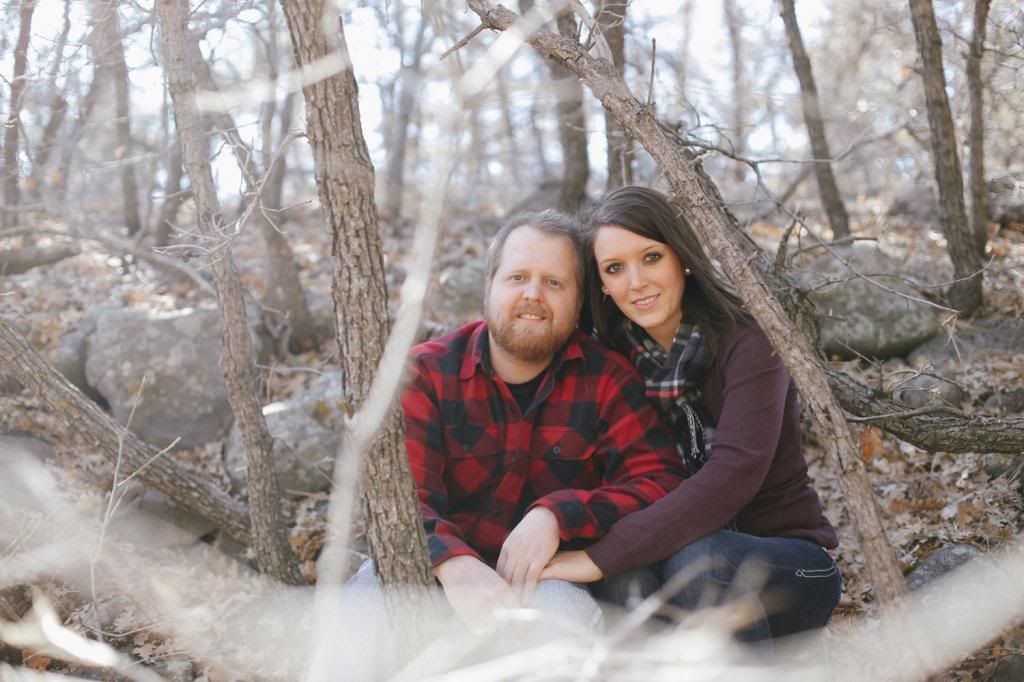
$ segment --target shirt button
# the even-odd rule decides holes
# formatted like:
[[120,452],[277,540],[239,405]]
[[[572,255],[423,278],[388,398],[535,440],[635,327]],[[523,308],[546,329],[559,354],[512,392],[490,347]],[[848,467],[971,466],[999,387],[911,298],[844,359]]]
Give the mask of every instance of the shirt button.
[[467,444],[463,444],[462,449],[467,452],[471,450],[471,446]]
[[560,451],[560,446],[554,446],[552,451],[553,451],[554,454],[560,454],[561,450]]

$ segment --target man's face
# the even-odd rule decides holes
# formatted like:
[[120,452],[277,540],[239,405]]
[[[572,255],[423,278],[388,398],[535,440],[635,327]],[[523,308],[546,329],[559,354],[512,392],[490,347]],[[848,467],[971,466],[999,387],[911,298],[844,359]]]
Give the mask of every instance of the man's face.
[[510,356],[520,361],[534,363],[549,361],[570,336],[576,325],[579,309],[579,293],[576,279],[577,257],[571,241],[565,237],[549,235],[527,225],[510,232],[500,257],[500,264],[489,285],[485,303],[485,318],[493,342]]

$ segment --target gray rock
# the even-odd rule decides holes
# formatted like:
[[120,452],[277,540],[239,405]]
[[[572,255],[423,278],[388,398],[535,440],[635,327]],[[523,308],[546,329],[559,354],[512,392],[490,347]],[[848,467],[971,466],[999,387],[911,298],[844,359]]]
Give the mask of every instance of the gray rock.
[[484,256],[470,260],[465,260],[442,271],[437,286],[427,298],[424,307],[425,316],[435,320],[442,321],[447,325],[456,325],[478,319],[482,316],[486,279]]
[[921,374],[908,380],[899,386],[893,393],[895,399],[913,408],[921,408],[928,405],[943,404],[954,407],[959,407],[964,398],[964,394],[959,385],[941,377],[927,374]]
[[[274,464],[283,491],[316,492],[328,489],[335,455],[341,442],[344,421],[340,403],[342,395],[340,371],[323,375],[313,383],[303,395],[292,400],[273,403],[264,407],[263,411],[273,442]],[[247,458],[240,431],[236,424],[231,430],[225,445],[225,468],[236,492],[244,490],[246,482]]]
[[1024,319],[989,319],[976,321],[958,328],[954,343],[944,334],[935,337],[920,345],[908,355],[908,362],[912,365],[918,367],[929,365],[938,368],[953,368],[973,363],[978,353],[990,350],[1024,353]]
[[1021,682],[1024,678],[1024,655],[1018,654],[1010,654],[999,659],[992,676],[989,682]]
[[115,417],[123,424],[127,423],[139,388],[145,376],[144,389],[129,426],[140,438],[162,448],[180,437],[178,447],[193,447],[225,436],[233,419],[220,364],[222,341],[220,314],[214,309],[192,308],[170,312],[152,312],[130,309],[109,312],[98,319],[95,332],[89,337],[86,365],[86,381],[106,399]]
[[926,224],[934,223],[938,216],[938,204],[933,191],[929,185],[915,185],[894,197],[888,209],[888,215],[901,217],[911,222]]
[[192,662],[187,659],[181,658],[167,658],[157,663],[156,670],[161,677],[168,682],[193,682],[194,678],[193,666]]
[[0,461],[29,457],[40,462],[52,458],[54,454],[53,448],[50,444],[29,435],[19,432],[0,434]]
[[906,578],[907,588],[912,591],[920,589],[968,562],[983,557],[985,561],[990,561],[982,551],[971,545],[963,544],[952,544],[935,552],[917,566]]
[[[930,306],[884,290],[853,274],[848,267],[830,254],[798,260],[796,273],[799,283],[808,290],[819,315],[822,348],[828,354],[848,358],[861,354],[875,358],[884,358],[903,355],[937,333],[939,327],[934,309]],[[901,280],[887,274],[899,272],[901,268],[897,262],[874,247],[856,246],[835,249],[836,253],[859,273],[870,276],[890,289],[919,298],[919,294]]]
[[333,306],[333,302],[331,296],[310,289],[305,295],[307,305],[314,324],[314,332],[321,348],[334,347],[336,335],[336,330]]
[[1024,222],[1024,172],[1016,172],[989,180],[987,185],[989,208],[989,216],[992,221],[997,222],[1004,226],[1014,223],[1020,224]]
[[981,461],[982,467],[986,474],[992,479],[1005,475],[1014,476],[1020,476],[1024,468],[1024,455],[1013,455],[998,453],[988,453],[982,456]]
[[195,543],[203,536],[214,530],[217,526],[205,518],[189,511],[171,501],[168,497],[154,490],[142,489],[137,496],[121,504],[117,515],[114,519],[114,527],[121,538],[151,547],[187,546]]
[[94,401],[99,401],[102,397],[98,391],[88,383],[86,375],[86,362],[89,338],[95,331],[99,319],[107,314],[123,309],[123,305],[119,303],[107,303],[87,310],[75,327],[60,338],[58,345],[50,354],[50,363],[72,384]]
[[1002,390],[998,391],[985,400],[984,406],[985,410],[991,413],[1003,415],[1024,413],[1024,388],[1016,388],[1018,389]]

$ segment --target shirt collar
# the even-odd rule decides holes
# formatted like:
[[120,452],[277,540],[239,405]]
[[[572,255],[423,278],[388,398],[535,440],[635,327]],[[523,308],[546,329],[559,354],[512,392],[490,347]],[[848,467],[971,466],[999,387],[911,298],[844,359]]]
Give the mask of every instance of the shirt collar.
[[[481,321],[471,335],[469,339],[459,375],[460,380],[469,380],[479,368],[491,375],[494,371],[489,359],[488,346],[489,337],[486,323]],[[557,371],[566,361],[584,358],[581,340],[585,335],[578,329],[573,332],[568,340],[556,354],[552,361],[551,366]]]

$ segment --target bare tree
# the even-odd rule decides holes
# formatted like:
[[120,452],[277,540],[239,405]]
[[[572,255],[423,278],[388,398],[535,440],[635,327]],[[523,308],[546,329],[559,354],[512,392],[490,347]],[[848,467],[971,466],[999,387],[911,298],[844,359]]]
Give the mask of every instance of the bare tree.
[[135,235],[141,228],[138,191],[132,154],[134,145],[131,129],[131,112],[128,73],[118,15],[118,0],[94,0],[91,5],[94,30],[91,40],[98,80],[110,82],[114,90],[115,118],[114,124],[116,132],[117,145],[116,156],[120,158],[120,176],[123,201],[123,217],[128,234]]
[[26,85],[27,55],[31,31],[31,24],[35,7],[35,0],[22,0],[19,14],[20,20],[17,40],[14,51],[14,66],[8,115],[4,126],[3,177],[3,195],[4,207],[2,224],[6,228],[15,223],[16,210],[20,202],[20,172],[19,149],[20,110]]
[[211,264],[223,321],[223,368],[230,403],[243,437],[247,454],[247,474],[253,546],[260,569],[285,583],[298,584],[303,582],[289,544],[281,506],[281,494],[273,466],[272,443],[258,399],[252,347],[247,325],[242,285],[221,222],[220,209],[207,152],[207,139],[200,120],[193,77],[186,44],[188,7],[183,0],[159,0],[157,6],[162,50],[183,162],[192,184],[197,209],[198,227],[212,250]]
[[978,250],[983,256],[988,238],[988,207],[985,177],[984,146],[985,135],[984,102],[984,85],[981,73],[981,64],[983,56],[990,0],[976,0],[974,7],[974,26],[968,54],[966,71],[970,103],[969,158],[969,179],[971,203],[971,227]]
[[834,177],[832,166],[832,159],[821,114],[817,88],[814,79],[810,60],[805,49],[796,16],[795,0],[781,0],[781,15],[783,19],[794,66],[801,88],[801,99],[805,123],[807,128],[813,157],[813,166],[822,200],[833,234],[833,238],[840,239],[850,236],[848,215]]
[[[606,187],[609,191],[621,186],[633,184],[632,159],[632,141],[615,121],[609,112],[605,111],[605,120],[607,155],[607,183]],[[614,64],[620,76],[625,75],[625,57],[624,48],[627,5],[624,0],[603,0],[598,15],[598,21],[611,52]]]
[[[405,184],[404,182],[409,128],[416,104],[422,76],[422,58],[432,42],[432,37],[428,36],[428,16],[426,12],[422,12],[417,26],[414,41],[409,49],[400,49],[402,64],[398,80],[399,93],[397,111],[394,118],[394,125],[387,162],[385,189],[384,214],[392,218],[398,218],[401,214]],[[400,21],[400,13],[396,11],[396,20]]]
[[[296,63],[300,68],[332,58],[344,62],[337,72],[304,85],[307,134],[313,153],[318,193],[332,239],[334,309],[345,400],[353,412],[360,408],[368,395],[389,334],[388,298],[374,192],[374,171],[361,128],[356,80],[351,67],[341,22],[323,0],[282,0],[281,4],[288,24]],[[362,500],[366,511],[368,540],[377,570],[385,585],[433,586],[434,582],[426,549],[425,535],[404,448],[404,427],[401,412],[393,407],[366,457]],[[352,502],[334,498],[330,505],[344,505]],[[320,574],[320,580],[333,581],[337,576]],[[338,27],[327,35],[325,26]]]
[[971,314],[983,304],[983,259],[969,225],[964,201],[963,182],[957,151],[956,135],[946,90],[946,82],[943,70],[941,37],[937,27],[931,0],[909,0],[916,41],[922,62],[921,70],[929,122],[934,169],[939,195],[939,218],[953,265],[955,281],[946,293],[950,305],[965,315]]
[[[766,258],[747,241],[724,209],[713,183],[701,173],[646,105],[635,98],[609,61],[592,58],[579,43],[572,44],[547,31],[537,31],[525,39],[538,51],[572,69],[632,137],[642,144],[661,168],[672,189],[674,205],[698,233],[709,252],[725,270],[799,386],[804,406],[809,410],[827,454],[840,464],[848,508],[856,524],[872,585],[882,601],[895,601],[905,590],[905,584],[883,526],[871,486],[843,412],[831,392],[821,361],[806,331],[808,324],[798,320],[809,313],[804,309],[792,311],[798,322],[791,320],[776,296],[794,290],[769,281],[773,271]],[[493,30],[506,30],[520,18],[515,13],[484,0],[468,0],[469,7]]]
[[[244,179],[249,205],[253,207],[263,242],[265,257],[265,301],[272,309],[283,311],[287,321],[292,346],[298,350],[313,349],[317,344],[313,320],[305,299],[293,250],[286,237],[269,218],[267,210],[262,204],[265,186],[271,182],[276,183],[277,196],[271,198],[279,208],[283,173],[275,176],[273,167],[265,168],[267,182],[261,182],[261,173],[256,161],[256,153],[242,138],[233,117],[225,110],[210,113],[211,122],[228,143],[236,159]],[[190,62],[199,86],[210,92],[219,91],[212,72],[202,55],[197,36],[187,41]],[[290,108],[286,106],[285,116],[291,117]],[[271,167],[275,165],[275,157],[268,160]]]
[[[743,29],[744,17],[735,0],[723,0],[723,13],[729,40],[731,62],[732,104],[730,125],[732,146],[736,156],[744,156],[746,151],[747,123],[747,85],[746,80]],[[741,164],[734,164],[734,177],[737,182],[742,181],[745,173],[745,167]]]
[[64,90],[57,83],[59,72],[64,63],[64,54],[71,28],[70,12],[71,8],[71,0],[65,0],[62,28],[53,49],[54,59],[47,81],[47,88],[50,94],[48,119],[36,149],[32,167],[33,195],[38,198],[47,181],[46,170],[60,130],[65,120],[68,104]]

